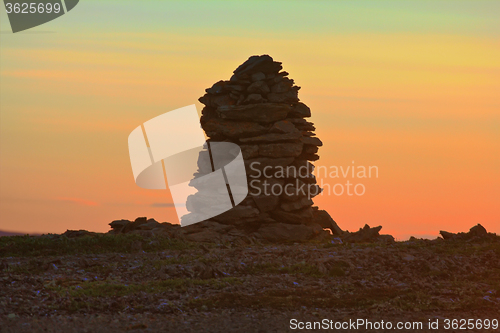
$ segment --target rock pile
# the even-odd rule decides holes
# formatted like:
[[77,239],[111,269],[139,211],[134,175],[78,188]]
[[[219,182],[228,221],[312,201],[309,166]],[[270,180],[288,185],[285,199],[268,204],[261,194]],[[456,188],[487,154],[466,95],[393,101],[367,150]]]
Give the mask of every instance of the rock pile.
[[463,232],[457,233],[453,233],[445,231],[440,231],[441,236],[445,240],[452,240],[457,241],[461,240],[466,241],[482,241],[494,239],[498,236],[493,233],[488,233],[486,229],[480,224],[478,224],[471,228],[468,233]]
[[108,224],[113,229],[108,232],[115,234],[120,234],[129,233],[135,231],[150,231],[152,230],[159,231],[164,229],[171,225],[171,224],[165,222],[161,223],[157,222],[156,220],[152,218],[148,219],[147,217],[139,217],[132,221],[123,219],[119,220],[115,220]]
[[280,229],[289,233],[301,232],[313,236],[323,228],[330,228],[334,234],[342,235],[341,230],[327,212],[314,207],[312,198],[322,192],[312,172],[315,168],[309,161],[319,160],[318,150],[322,143],[320,139],[315,136],[313,124],[305,119],[311,116],[311,111],[308,106],[299,101],[298,94],[299,88],[283,69],[281,63],[275,61],[268,55],[251,57],[236,69],[229,81],[219,81],[206,90],[206,94],[198,100],[205,105],[202,111],[201,125],[209,138],[208,142],[235,142],[241,149],[247,174],[249,194],[243,201],[232,209],[211,219],[220,223],[233,225],[248,232],[258,232],[270,241],[275,239],[275,230]]
[[[258,243],[262,241],[275,242],[298,242],[305,241],[314,237],[320,239],[330,236],[323,232],[322,228],[318,225],[311,226],[299,224],[295,225],[283,224],[283,226],[276,224],[270,224],[261,228],[256,232],[248,233],[245,229],[238,228],[234,225],[220,223],[213,221],[206,221],[185,227],[181,227],[177,224],[173,224],[165,222],[161,223],[153,219],[149,219],[145,217],[140,217],[132,221],[123,219],[113,221],[109,223],[111,230],[107,233],[114,234],[137,234],[148,237],[164,236],[170,238],[196,242],[221,243],[232,243],[251,244]],[[96,234],[81,230],[69,230],[61,235],[70,238],[85,236],[88,235],[92,236]]]

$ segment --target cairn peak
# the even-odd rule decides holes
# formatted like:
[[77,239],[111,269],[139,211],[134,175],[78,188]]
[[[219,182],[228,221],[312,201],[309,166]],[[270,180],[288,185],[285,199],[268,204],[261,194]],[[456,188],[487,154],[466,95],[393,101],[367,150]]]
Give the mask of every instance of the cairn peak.
[[298,94],[299,88],[283,68],[281,62],[274,61],[272,57],[267,55],[252,56],[237,68],[230,80],[221,80],[212,85],[199,100],[203,105],[201,123],[209,142],[229,142],[237,144],[241,150],[246,170],[249,192],[247,197],[234,208],[210,219],[219,223],[230,224],[249,233],[254,232],[269,240],[274,240],[301,233],[309,238],[318,237],[322,234],[324,228],[329,228],[335,235],[340,230],[328,213],[313,206],[313,198],[322,192],[312,172],[314,166],[309,162],[319,159],[318,151],[323,142],[316,137],[314,124],[304,119],[311,116],[311,109],[299,100]]

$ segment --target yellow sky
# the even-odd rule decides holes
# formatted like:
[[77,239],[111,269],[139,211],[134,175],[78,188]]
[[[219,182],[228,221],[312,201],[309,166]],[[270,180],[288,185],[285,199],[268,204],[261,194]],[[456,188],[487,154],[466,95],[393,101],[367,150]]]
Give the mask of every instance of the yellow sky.
[[169,110],[195,103],[207,87],[221,79],[229,79],[233,70],[251,55],[267,53],[283,63],[284,68],[301,88],[299,98],[311,107],[318,136],[324,141],[317,165],[378,165],[379,179],[363,180],[367,193],[361,197],[321,196],[315,202],[328,211],[343,229],[353,230],[367,224],[384,226],[384,230],[402,238],[411,235],[437,235],[438,230],[463,231],[478,223],[493,231],[500,232],[499,196],[500,88],[500,42],[495,35],[464,33],[376,31],[309,33],[264,36],[243,30],[227,34],[199,30],[163,31],[157,27],[137,31],[60,31],[54,22],[55,33],[1,35],[0,72],[1,120],[0,229],[28,232],[62,232],[69,228],[107,231],[110,220],[146,216],[162,221],[175,219],[173,208],[159,207],[168,200],[165,192],[139,189],[133,181],[127,146],[127,135],[141,123]]

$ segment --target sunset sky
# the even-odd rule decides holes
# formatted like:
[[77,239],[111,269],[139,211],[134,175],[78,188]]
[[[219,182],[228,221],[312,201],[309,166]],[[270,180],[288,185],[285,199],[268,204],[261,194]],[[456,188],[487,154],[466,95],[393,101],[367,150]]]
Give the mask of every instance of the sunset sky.
[[500,1],[166,1],[148,0],[136,1],[84,0],[70,12],[51,22],[13,35],[2,5],[0,31],[0,230],[40,233],[60,233],[70,228],[106,232],[112,220],[145,216],[172,222],[177,219],[173,208],[165,207],[170,199],[166,191],[141,189],[134,183],[127,146],[128,134],[143,122],[170,110],[193,104],[201,111],[201,104],[196,100],[216,81],[230,78],[233,70],[253,54],[269,54],[279,62],[301,88],[298,97],[312,109],[317,136],[324,142],[317,165],[332,166],[378,166],[379,175],[370,179],[323,179],[323,183],[363,183],[366,189],[364,196],[323,195],[315,199],[316,204],[329,212],[342,229],[356,230],[365,224],[383,226],[382,233],[390,233],[400,240],[411,236],[436,237],[440,230],[465,231],[479,222],[491,232],[500,232]]

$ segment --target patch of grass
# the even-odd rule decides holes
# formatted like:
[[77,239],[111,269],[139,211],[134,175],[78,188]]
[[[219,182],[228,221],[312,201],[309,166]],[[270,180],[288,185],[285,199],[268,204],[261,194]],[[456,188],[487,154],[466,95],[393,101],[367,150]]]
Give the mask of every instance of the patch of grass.
[[228,285],[240,284],[242,282],[239,279],[232,277],[217,279],[186,279],[182,278],[170,279],[159,281],[150,281],[139,284],[126,284],[103,281],[89,282],[84,282],[80,284],[67,287],[57,286],[52,286],[47,288],[55,291],[61,295],[68,295],[72,297],[109,297],[128,296],[143,292],[150,294],[155,294],[169,291],[173,289],[187,290],[188,288],[198,286],[206,286],[216,290],[221,289]]
[[185,242],[178,240],[165,237],[158,237],[146,240],[143,236],[136,234],[113,235],[107,234],[99,234],[94,236],[86,236],[75,238],[68,238],[64,236],[53,235],[35,236],[20,236],[0,237],[0,257],[20,257],[83,254],[92,254],[118,252],[119,253],[128,253],[137,251],[137,243],[141,243],[141,249],[147,252],[161,251],[169,249],[176,250],[195,248],[196,244]]

